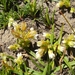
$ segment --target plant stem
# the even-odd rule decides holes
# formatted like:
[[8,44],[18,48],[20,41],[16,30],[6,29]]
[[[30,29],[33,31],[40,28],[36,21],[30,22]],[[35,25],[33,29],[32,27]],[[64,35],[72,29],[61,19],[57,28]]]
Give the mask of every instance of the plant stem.
[[74,33],[75,35],[75,32],[73,28],[70,23],[62,12],[60,11],[59,13],[63,16],[66,21]]

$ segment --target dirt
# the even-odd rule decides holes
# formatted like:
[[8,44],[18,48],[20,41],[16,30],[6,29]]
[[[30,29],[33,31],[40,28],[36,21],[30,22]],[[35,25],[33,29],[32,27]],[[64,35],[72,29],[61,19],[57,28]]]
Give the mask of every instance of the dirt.
[[[59,34],[60,29],[62,25],[63,22],[64,24],[64,31],[63,29],[64,34],[63,37],[65,37],[70,33],[72,33],[72,30],[71,29],[65,20],[62,15],[59,14],[59,10],[56,6],[56,3],[58,2],[52,2],[52,4],[49,0],[47,3],[44,1],[43,2],[44,10],[47,6],[49,11],[50,16],[53,16],[51,15],[54,9],[55,11],[56,9],[55,18],[55,33],[57,37]],[[0,31],[0,52],[6,52],[10,55],[14,55],[15,57],[15,53],[7,48],[9,47],[7,46],[11,45],[16,42],[16,40],[12,34],[11,33],[9,29],[4,29],[6,30],[2,29]],[[51,28],[52,27],[48,28],[47,28],[43,22],[39,21],[34,21],[33,19],[29,18],[25,18],[25,20],[24,20],[27,24],[28,28],[34,27],[35,31],[36,29],[37,31],[39,35],[39,36],[38,40],[42,39],[44,39],[42,35],[44,31],[45,32],[49,32]],[[75,28],[75,24],[74,26],[75,22],[75,14],[72,14],[67,11],[67,9],[65,9],[65,13],[64,14],[74,29]],[[28,60],[29,64],[29,65],[31,68],[35,68],[35,67],[30,60]],[[72,0],[71,4],[74,8],[75,6],[75,1]],[[57,72],[56,75],[67,75],[66,73],[60,74]],[[33,40],[33,44],[37,41],[37,40]],[[25,53],[25,51],[24,50],[20,51]],[[40,0],[38,0],[40,4],[41,4]],[[67,72],[67,71],[68,70],[64,71]],[[67,74],[69,75],[71,74]]]

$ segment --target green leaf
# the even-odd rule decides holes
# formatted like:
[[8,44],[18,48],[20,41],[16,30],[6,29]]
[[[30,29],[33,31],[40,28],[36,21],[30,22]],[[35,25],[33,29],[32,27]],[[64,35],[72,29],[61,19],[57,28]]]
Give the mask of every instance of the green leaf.
[[28,71],[27,68],[26,63],[24,63],[25,73],[25,75],[28,75]]
[[[30,75],[42,75],[42,72],[33,70],[34,69],[28,68],[28,73],[29,71]],[[26,75],[26,74],[25,73],[25,75]]]
[[47,7],[45,16],[47,23],[47,25],[50,25],[51,24],[49,16],[48,8]]
[[36,56],[34,52],[30,50],[29,55],[30,53],[33,57],[37,57]]
[[39,65],[39,64],[35,62],[35,60],[31,57],[33,56],[29,56],[29,57],[33,63],[37,66],[38,69],[42,71],[44,69],[40,66]]
[[59,37],[58,42],[60,44],[62,39],[63,29],[63,25],[62,25]]
[[46,75],[48,67],[48,64],[47,64],[44,69],[43,72],[43,74],[41,75]]
[[51,45],[53,45],[54,39],[54,25],[53,23],[52,28],[50,40]]
[[72,67],[68,60],[68,57],[64,57],[63,61],[64,61],[67,66],[68,67],[70,68],[68,69],[72,69]]
[[54,11],[52,14],[52,24],[54,24],[54,20],[55,10]]

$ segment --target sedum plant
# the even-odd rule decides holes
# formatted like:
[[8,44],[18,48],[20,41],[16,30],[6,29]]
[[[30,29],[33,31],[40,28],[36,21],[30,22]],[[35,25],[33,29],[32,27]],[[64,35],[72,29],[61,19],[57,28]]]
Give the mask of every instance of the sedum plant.
[[12,26],[11,25],[12,22],[13,28],[12,30],[11,28],[11,32],[17,39],[17,43],[13,45],[11,45],[7,48],[16,50],[20,47],[24,48],[29,47],[31,40],[32,39],[36,38],[36,36],[37,32],[35,31],[33,27],[28,30],[27,31],[27,26],[25,22],[22,22],[18,24],[18,23],[14,21],[13,23],[12,17],[11,19],[8,20],[12,20],[8,23],[8,27]]

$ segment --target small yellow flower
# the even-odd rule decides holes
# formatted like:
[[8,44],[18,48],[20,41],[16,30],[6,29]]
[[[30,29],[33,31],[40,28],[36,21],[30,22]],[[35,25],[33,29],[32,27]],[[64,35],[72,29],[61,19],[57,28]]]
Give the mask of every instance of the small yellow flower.
[[44,32],[43,35],[44,37],[49,38],[51,36],[50,33],[48,33]]
[[13,23],[13,27],[14,27],[18,24],[17,23],[15,20]]
[[62,42],[63,44],[67,43],[67,40],[65,38]]
[[38,47],[42,46],[44,41],[38,41],[37,44]]
[[31,34],[33,38],[37,33],[34,29],[33,31],[30,31],[30,36]]
[[72,41],[68,41],[68,45],[71,47],[75,46],[74,45],[74,42]]
[[70,7],[70,2],[67,0],[61,0],[63,1],[58,1],[60,2],[56,4],[56,8],[57,7],[61,8],[62,6],[69,7]]
[[15,20],[12,24],[13,26],[15,31],[16,31],[20,28],[17,22]]
[[18,53],[17,56],[16,60],[15,58],[14,61],[15,62],[20,65],[20,63],[21,65],[23,61],[23,57],[21,53]]
[[36,52],[37,50],[36,55],[36,59],[40,59],[46,52],[46,51],[48,51],[43,48],[40,48],[35,50]]
[[75,38],[74,34],[68,35],[68,38],[66,39],[70,40],[74,40]]
[[11,50],[16,50],[21,46],[18,44],[14,44],[12,45],[11,45],[7,48]]
[[58,47],[58,51],[59,49],[62,53],[66,48],[63,46],[59,45]]
[[9,19],[8,27],[10,28],[12,24],[14,21],[14,20],[11,16]]
[[4,62],[5,63],[7,63],[7,54],[5,53],[0,53],[0,56]]
[[49,45],[49,41],[40,40],[42,41],[38,41],[37,44],[38,47],[43,46],[43,47],[47,47],[47,49]]
[[21,22],[20,27],[21,25],[21,30],[24,31],[25,31],[27,27],[26,22]]
[[71,8],[70,13],[74,13],[75,12],[75,8]]
[[25,36],[24,38],[27,39],[35,38],[35,36],[37,33],[34,29],[33,31],[29,31]]
[[54,59],[55,57],[55,55],[52,50],[48,50],[49,59]]
[[72,47],[74,47],[75,45],[75,36],[72,34],[70,35],[65,39],[61,42],[67,46]]
[[64,4],[64,2],[62,1],[58,1],[60,2],[56,4],[56,7],[60,7],[59,8],[63,6]]

